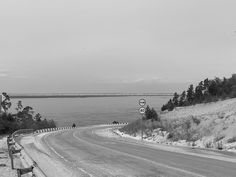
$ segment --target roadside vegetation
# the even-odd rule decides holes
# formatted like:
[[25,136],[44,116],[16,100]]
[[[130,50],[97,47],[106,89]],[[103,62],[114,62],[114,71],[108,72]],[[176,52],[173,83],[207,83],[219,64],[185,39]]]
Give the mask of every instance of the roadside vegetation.
[[164,111],[166,110],[171,111],[176,107],[181,107],[193,105],[201,103],[207,103],[225,99],[230,98],[235,98],[236,96],[236,74],[233,74],[232,77],[228,78],[229,79],[225,78],[221,79],[217,77],[215,79],[209,80],[208,78],[203,81],[202,81],[195,87],[191,84],[187,90],[188,91],[184,91],[180,94],[176,93],[175,92],[173,98],[168,101],[167,103],[162,106],[161,110]]
[[157,114],[153,107],[151,110],[148,105],[146,109],[145,116],[141,119],[139,119],[121,128],[120,131],[130,135],[136,136],[140,134],[142,130],[143,131],[145,136],[150,136],[153,132],[154,130],[158,129],[161,131],[169,132],[168,133],[167,139],[173,141],[183,140],[190,141],[195,141],[205,135],[203,133],[198,131],[201,120],[193,116],[188,117],[184,119],[174,119],[170,120],[166,119],[161,119],[161,116]]
[[3,112],[0,113],[0,134],[7,134],[12,133],[17,130],[20,129],[34,129],[34,130],[46,128],[55,128],[56,126],[55,122],[52,120],[48,120],[44,118],[38,113],[35,114],[33,108],[29,106],[23,106],[22,101],[18,101],[17,106],[15,109],[17,111],[14,113],[9,112],[9,108],[10,108],[12,104],[11,105],[10,97],[5,93],[3,93],[6,99],[1,103],[2,109],[3,107]]
[[132,122],[125,126],[120,129],[120,131],[124,132],[131,135],[135,135],[136,137],[136,134],[140,133],[140,131],[152,131],[158,128],[163,128],[162,123],[162,122],[159,115],[157,113],[153,107],[151,110],[149,106],[146,107],[145,116],[141,119],[139,119],[133,122]]
[[[236,125],[236,73],[231,78],[227,79],[226,78],[222,79],[216,78],[213,80],[206,79],[198,84],[195,88],[191,84],[188,90],[179,95],[175,93],[173,98],[167,104],[163,105],[162,110],[158,114],[154,109],[147,106],[145,114],[143,118],[130,123],[119,130],[122,133],[137,137],[140,137],[142,131],[144,139],[150,140],[155,142],[191,146],[195,146],[207,148],[224,149],[232,149],[236,152],[236,131],[235,133]],[[175,108],[177,107],[183,107],[181,108]]]

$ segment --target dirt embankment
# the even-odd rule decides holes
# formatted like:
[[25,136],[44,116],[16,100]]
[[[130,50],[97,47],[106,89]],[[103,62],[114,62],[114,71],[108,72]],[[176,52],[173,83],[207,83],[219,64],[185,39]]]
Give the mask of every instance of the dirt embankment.
[[[236,151],[236,99],[230,99],[228,100],[220,101],[212,103],[200,104],[192,106],[177,108],[171,112],[167,112],[161,113],[162,127],[152,130],[144,129],[144,139],[149,141],[153,141],[158,143],[162,143],[187,146],[194,146],[198,147],[207,148],[222,149],[232,151]],[[132,136],[140,137],[140,131],[132,135]]]

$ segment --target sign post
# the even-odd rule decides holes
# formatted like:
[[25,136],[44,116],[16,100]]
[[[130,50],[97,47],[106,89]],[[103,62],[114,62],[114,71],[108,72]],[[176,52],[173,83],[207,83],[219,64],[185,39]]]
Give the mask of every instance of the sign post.
[[11,162],[11,168],[14,169],[13,155],[11,149],[9,150],[9,154]]
[[141,106],[139,110],[139,112],[142,116],[141,117],[141,138],[143,141],[143,121],[144,115],[146,110],[144,106],[146,105],[146,100],[144,99],[140,99],[139,102],[140,107]]
[[2,94],[0,97],[0,114],[2,111],[2,103],[4,100],[2,98]]

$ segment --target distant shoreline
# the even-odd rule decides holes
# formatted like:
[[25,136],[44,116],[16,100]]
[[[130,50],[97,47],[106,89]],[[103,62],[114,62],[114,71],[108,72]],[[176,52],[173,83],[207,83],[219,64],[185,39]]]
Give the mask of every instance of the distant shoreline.
[[100,94],[9,94],[10,98],[14,99],[21,98],[21,99],[24,98],[80,98],[97,97],[124,97],[141,96],[146,96],[144,97],[151,96],[173,96],[173,94],[171,93],[102,93]]

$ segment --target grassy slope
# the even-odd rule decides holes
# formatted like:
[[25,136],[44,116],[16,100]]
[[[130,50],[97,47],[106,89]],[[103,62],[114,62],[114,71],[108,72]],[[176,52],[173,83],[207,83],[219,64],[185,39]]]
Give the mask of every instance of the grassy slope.
[[178,108],[171,112],[165,113],[161,115],[162,119],[167,120],[176,120],[176,119],[180,120],[187,119],[191,117],[192,117],[196,118],[200,120],[200,123],[196,128],[204,134],[204,136],[212,136],[216,137],[221,136],[221,137],[225,136],[226,137],[221,140],[226,140],[235,136],[236,136],[236,99],[228,99],[230,100],[219,101],[214,103],[200,104],[183,108]]
[[[157,124],[153,126],[149,123],[145,123],[144,128],[148,132],[152,131],[155,128],[161,127],[170,133],[169,139],[173,141],[183,140],[192,141],[196,141],[197,144],[202,147],[215,147],[219,145],[219,143],[227,144],[227,143],[231,142],[235,143],[236,139],[236,99],[230,99],[228,100],[220,101],[212,103],[202,104],[181,108],[177,108],[173,111],[161,114],[162,124]],[[133,135],[140,133],[141,126],[140,121],[135,121],[137,122],[132,123],[126,127],[125,127],[120,131]],[[147,124],[150,126],[145,126]]]

